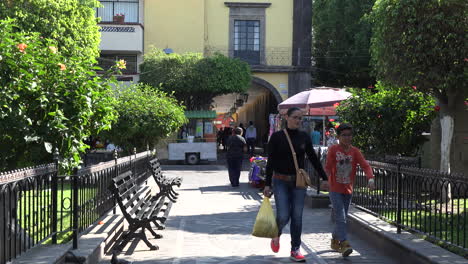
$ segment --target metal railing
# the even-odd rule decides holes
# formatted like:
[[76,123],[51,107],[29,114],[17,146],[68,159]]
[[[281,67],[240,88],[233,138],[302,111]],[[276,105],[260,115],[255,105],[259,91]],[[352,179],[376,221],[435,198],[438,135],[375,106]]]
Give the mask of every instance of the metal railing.
[[395,164],[399,163],[403,166],[422,168],[422,160],[421,156],[417,156],[413,157],[409,156],[389,155],[377,155],[365,154],[365,157],[369,160],[381,162],[386,163]]
[[53,244],[73,240],[73,248],[78,248],[78,236],[91,225],[115,207],[115,202],[108,188],[113,177],[123,172],[130,170],[137,174],[148,173],[147,165],[151,156],[149,150],[141,153],[117,159],[80,169],[75,169],[72,175],[59,175],[57,168],[58,158],[54,164],[44,165],[7,172],[0,174],[0,264],[5,264],[36,245],[43,244]]
[[[455,248],[464,255],[468,255],[468,176],[461,174],[447,174],[434,170],[417,168],[421,164],[419,158],[394,158],[387,155],[387,159],[395,162],[395,164],[376,161],[369,161],[375,177],[376,189],[372,191],[367,188],[367,179],[362,169],[358,168],[354,185],[353,202],[358,208],[381,218],[397,226],[398,234],[403,229],[426,236],[429,240]],[[317,188],[317,193],[320,193],[319,177],[310,162],[306,159],[305,168],[311,177],[312,181]],[[321,161],[325,167],[327,148],[314,148]]]
[[403,166],[400,162],[393,164],[369,161],[375,176],[376,188],[373,192],[366,188],[367,180],[363,171],[359,168],[356,178],[353,197],[353,202],[357,207],[380,217],[396,225],[398,233],[403,229],[421,234],[433,241],[442,243],[457,248],[466,254],[468,253],[468,217],[467,213],[468,201],[468,179],[460,174],[445,174],[434,170]]
[[139,0],[115,1],[108,1],[100,0],[100,3],[104,6],[102,7],[96,8],[96,16],[101,18],[101,22],[113,22],[114,15],[119,14],[125,14],[125,22],[134,23],[139,23]]
[[[292,49],[287,47],[268,47],[260,50],[260,58],[250,58],[244,54],[239,54],[239,59],[243,60],[252,65],[271,66],[292,66]],[[229,57],[236,57],[235,54],[236,52],[234,50],[227,47],[210,46],[206,46],[204,52],[204,56],[211,56],[215,54],[215,53],[219,53]],[[262,52],[264,54],[262,57]],[[310,57],[307,58],[310,59]]]

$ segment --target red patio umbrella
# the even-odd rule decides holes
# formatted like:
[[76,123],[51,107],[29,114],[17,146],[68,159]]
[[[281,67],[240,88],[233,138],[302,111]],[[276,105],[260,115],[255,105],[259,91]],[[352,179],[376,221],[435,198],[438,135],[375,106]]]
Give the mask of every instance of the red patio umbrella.
[[317,87],[297,94],[287,99],[278,105],[278,109],[282,114],[286,112],[288,108],[294,107],[302,108],[306,115],[323,116],[328,116],[336,114],[333,105],[342,101],[350,97],[351,93],[347,92],[343,89],[327,87]]

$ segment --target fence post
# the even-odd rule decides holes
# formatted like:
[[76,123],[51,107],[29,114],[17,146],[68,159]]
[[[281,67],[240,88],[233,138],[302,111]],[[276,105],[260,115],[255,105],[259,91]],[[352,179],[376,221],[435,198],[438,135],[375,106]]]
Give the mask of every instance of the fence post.
[[[118,154],[117,149],[115,149],[113,150],[113,154],[115,165],[115,170],[114,168],[115,173],[114,177],[117,177],[119,173],[118,168]],[[116,213],[116,204],[115,199],[113,199],[114,202],[113,211],[114,216]]]
[[[317,190],[317,194],[320,194],[320,175],[318,175],[317,170],[315,170],[316,176],[317,174],[316,180]],[[318,151],[317,156],[320,163],[321,163],[321,147],[318,147]]]
[[79,201],[78,192],[79,191],[78,184],[78,167],[75,167],[73,171],[73,176],[72,174],[73,180],[73,199],[72,197],[73,205],[73,249],[77,249],[78,247],[78,230],[79,212],[78,208],[79,206],[78,199]]
[[150,175],[150,169],[148,163],[149,165],[150,157],[150,148],[148,143],[147,146],[146,150],[146,154],[145,169],[146,167],[145,176],[146,180],[145,181],[146,186],[148,183],[148,179]]
[[137,150],[135,146],[133,149],[134,158],[134,162],[132,164],[132,171],[133,175],[136,175],[136,163],[135,165],[136,160]]
[[58,148],[55,148],[55,150],[53,154],[53,158],[55,166],[55,173],[52,174],[51,191],[51,200],[52,204],[51,213],[51,218],[52,244],[57,244],[57,231],[58,221],[57,217],[58,211],[58,185],[59,163],[59,153]]
[[400,234],[401,232],[401,215],[402,193],[402,184],[401,165],[401,155],[398,155],[397,164],[397,233]]

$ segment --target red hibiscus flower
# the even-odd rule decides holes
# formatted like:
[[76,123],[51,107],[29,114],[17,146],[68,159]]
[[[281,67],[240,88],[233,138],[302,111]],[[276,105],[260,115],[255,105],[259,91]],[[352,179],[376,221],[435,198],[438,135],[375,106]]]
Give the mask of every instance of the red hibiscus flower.
[[20,44],[17,44],[17,46],[20,52],[24,53],[25,49],[27,48],[27,44],[22,43],[18,43]]

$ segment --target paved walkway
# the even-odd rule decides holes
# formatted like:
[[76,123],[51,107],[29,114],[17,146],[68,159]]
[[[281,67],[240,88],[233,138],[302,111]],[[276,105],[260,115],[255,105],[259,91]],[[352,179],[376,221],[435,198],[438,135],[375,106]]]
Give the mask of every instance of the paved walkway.
[[[280,252],[276,254],[272,253],[269,247],[269,239],[254,237],[250,235],[252,227],[262,199],[258,191],[247,184],[247,171],[242,172],[240,188],[233,188],[228,185],[228,177],[226,167],[218,165],[201,165],[199,166],[167,166],[163,167],[167,176],[182,176],[184,181],[180,189],[180,198],[173,206],[166,228],[160,232],[165,236],[161,239],[149,239],[161,248],[157,251],[151,251],[141,242],[137,240],[127,246],[118,258],[137,263],[154,263],[177,264],[199,263],[260,264],[291,263],[289,259],[290,237],[288,228],[281,238],[281,247]],[[305,208],[303,230],[303,245],[302,250],[307,258],[307,263],[397,263],[390,258],[382,256],[370,245],[351,234],[350,239],[355,251],[349,258],[343,259],[338,253],[332,252],[329,248],[331,226],[330,221],[330,213],[328,209],[317,209]],[[101,263],[109,263],[108,260]]]

